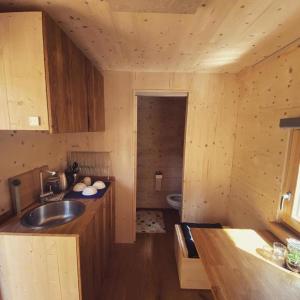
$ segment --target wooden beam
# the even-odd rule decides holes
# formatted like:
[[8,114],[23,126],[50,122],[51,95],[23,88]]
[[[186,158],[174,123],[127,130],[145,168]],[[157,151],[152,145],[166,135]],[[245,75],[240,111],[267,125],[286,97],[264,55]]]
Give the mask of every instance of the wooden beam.
[[297,118],[290,118],[280,119],[280,124],[278,125],[282,128],[300,128],[300,117],[295,117]]

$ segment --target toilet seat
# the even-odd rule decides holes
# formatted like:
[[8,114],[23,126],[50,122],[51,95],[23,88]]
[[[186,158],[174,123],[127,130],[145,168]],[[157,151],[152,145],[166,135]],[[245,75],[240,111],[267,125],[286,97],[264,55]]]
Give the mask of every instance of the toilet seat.
[[166,197],[168,205],[175,209],[180,210],[182,205],[182,194],[170,194]]

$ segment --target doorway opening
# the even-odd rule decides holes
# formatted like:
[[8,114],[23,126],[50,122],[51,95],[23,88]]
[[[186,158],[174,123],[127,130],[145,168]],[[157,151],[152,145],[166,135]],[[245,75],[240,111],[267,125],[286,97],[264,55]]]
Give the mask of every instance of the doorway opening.
[[138,94],[136,97],[136,126],[137,130],[136,137],[136,233],[165,233],[171,224],[165,224],[170,219],[175,222],[180,220],[182,204],[183,171],[185,131],[187,100],[187,93],[159,94]]

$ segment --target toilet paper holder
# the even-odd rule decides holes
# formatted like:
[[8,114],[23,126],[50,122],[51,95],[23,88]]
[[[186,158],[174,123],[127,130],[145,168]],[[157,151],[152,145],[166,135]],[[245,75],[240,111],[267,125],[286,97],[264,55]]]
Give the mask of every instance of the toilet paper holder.
[[155,191],[161,191],[162,185],[162,183],[163,175],[161,171],[156,171],[155,174]]

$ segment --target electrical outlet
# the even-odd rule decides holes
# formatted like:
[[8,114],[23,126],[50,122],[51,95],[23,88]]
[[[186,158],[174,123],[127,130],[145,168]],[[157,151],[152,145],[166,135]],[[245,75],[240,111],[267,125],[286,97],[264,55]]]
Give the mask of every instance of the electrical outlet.
[[29,116],[29,126],[36,127],[40,126],[40,117],[38,116]]

